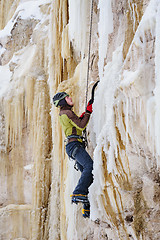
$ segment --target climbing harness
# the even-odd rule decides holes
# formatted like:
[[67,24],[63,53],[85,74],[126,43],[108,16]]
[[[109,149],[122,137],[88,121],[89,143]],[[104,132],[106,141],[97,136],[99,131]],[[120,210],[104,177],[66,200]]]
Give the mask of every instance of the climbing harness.
[[[88,90],[89,76],[89,69],[90,59],[91,43],[92,30],[93,14],[93,0],[92,1],[91,10],[90,23],[90,27],[89,42],[89,47],[88,52],[89,50],[88,55],[88,63],[87,76],[87,80],[86,93],[86,97],[85,108],[86,110],[87,106]],[[88,147],[87,135],[86,128],[83,132],[83,136],[85,140],[85,147]]]
[[74,138],[81,139],[82,140],[82,144],[85,140],[83,136],[75,135],[69,135],[69,137],[68,135],[64,141],[66,145],[67,144],[69,139]]

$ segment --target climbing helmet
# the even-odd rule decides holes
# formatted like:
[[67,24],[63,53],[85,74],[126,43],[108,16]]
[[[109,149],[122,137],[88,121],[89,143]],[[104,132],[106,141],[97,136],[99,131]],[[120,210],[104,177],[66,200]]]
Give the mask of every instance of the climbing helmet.
[[65,92],[59,92],[56,94],[55,95],[53,98],[53,102],[56,107],[58,107],[60,100],[64,99],[66,96],[70,96]]

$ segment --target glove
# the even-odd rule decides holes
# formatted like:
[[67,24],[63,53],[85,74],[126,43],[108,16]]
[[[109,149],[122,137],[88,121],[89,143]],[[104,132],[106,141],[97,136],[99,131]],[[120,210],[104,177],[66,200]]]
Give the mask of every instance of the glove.
[[83,112],[80,117],[82,119],[85,113],[86,112]]
[[87,105],[86,112],[90,113],[91,115],[92,111],[92,107],[93,101],[92,98],[88,103]]

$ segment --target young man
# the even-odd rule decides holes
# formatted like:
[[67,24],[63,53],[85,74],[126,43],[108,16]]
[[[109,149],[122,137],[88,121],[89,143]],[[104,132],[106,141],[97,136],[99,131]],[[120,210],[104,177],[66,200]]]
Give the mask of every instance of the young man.
[[69,157],[75,160],[78,168],[82,173],[78,183],[76,187],[73,192],[72,199],[72,203],[76,203],[80,202],[84,203],[83,210],[83,217],[89,217],[89,206],[90,208],[88,197],[88,192],[89,194],[88,187],[92,184],[93,180],[93,176],[92,172],[93,168],[93,161],[89,155],[86,151],[84,146],[83,141],[82,133],[86,126],[89,120],[90,116],[92,112],[92,105],[93,101],[91,100],[89,101],[85,112],[79,117],[71,110],[74,105],[72,100],[67,93],[63,92],[58,92],[53,98],[53,102],[55,106],[60,108],[59,117],[60,122],[63,130],[68,141],[66,147],[66,151]]

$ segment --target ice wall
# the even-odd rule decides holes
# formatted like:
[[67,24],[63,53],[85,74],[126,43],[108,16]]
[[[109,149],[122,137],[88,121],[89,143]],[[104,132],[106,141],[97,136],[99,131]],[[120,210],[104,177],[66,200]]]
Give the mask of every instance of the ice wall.
[[13,15],[20,1],[21,0],[12,0],[4,1],[6,0],[1,0],[0,5],[0,29],[3,29],[6,25],[10,19]]
[[72,96],[75,103],[74,109],[77,114],[81,114],[85,108],[85,102],[90,14],[91,6],[91,1],[79,0],[23,0],[1,1],[0,3],[0,117],[0,193],[0,239],[62,240],[99,239],[129,240],[152,239],[156,240],[160,239],[159,228],[160,224],[159,215],[159,189],[160,179],[159,175],[160,155],[159,142],[160,138],[159,129],[159,74],[159,37],[160,5],[159,0],[123,0],[93,1],[93,18],[88,99],[94,82],[101,80],[96,91],[92,117],[87,127],[89,146],[87,150],[93,159],[94,163],[94,182],[90,188],[89,198],[91,203],[91,219],[84,219],[81,212],[82,206],[71,205],[70,196],[81,174],[74,170],[74,162],[69,160],[65,153],[64,135],[58,121],[58,110],[53,107],[52,98],[57,91],[66,91]]
[[0,65],[1,78],[0,82],[1,86],[1,131],[3,134],[1,136],[1,159],[0,163],[1,169],[0,182],[1,188],[0,203],[1,201],[0,218],[0,238],[3,239],[46,239],[48,216],[47,218],[49,192],[51,181],[51,162],[52,140],[49,88],[47,82],[48,76],[47,51],[48,39],[46,35],[48,32],[49,11],[50,1],[41,1],[31,2],[23,2],[18,6],[17,10],[1,32],[1,47],[3,51],[1,55],[1,67]]

